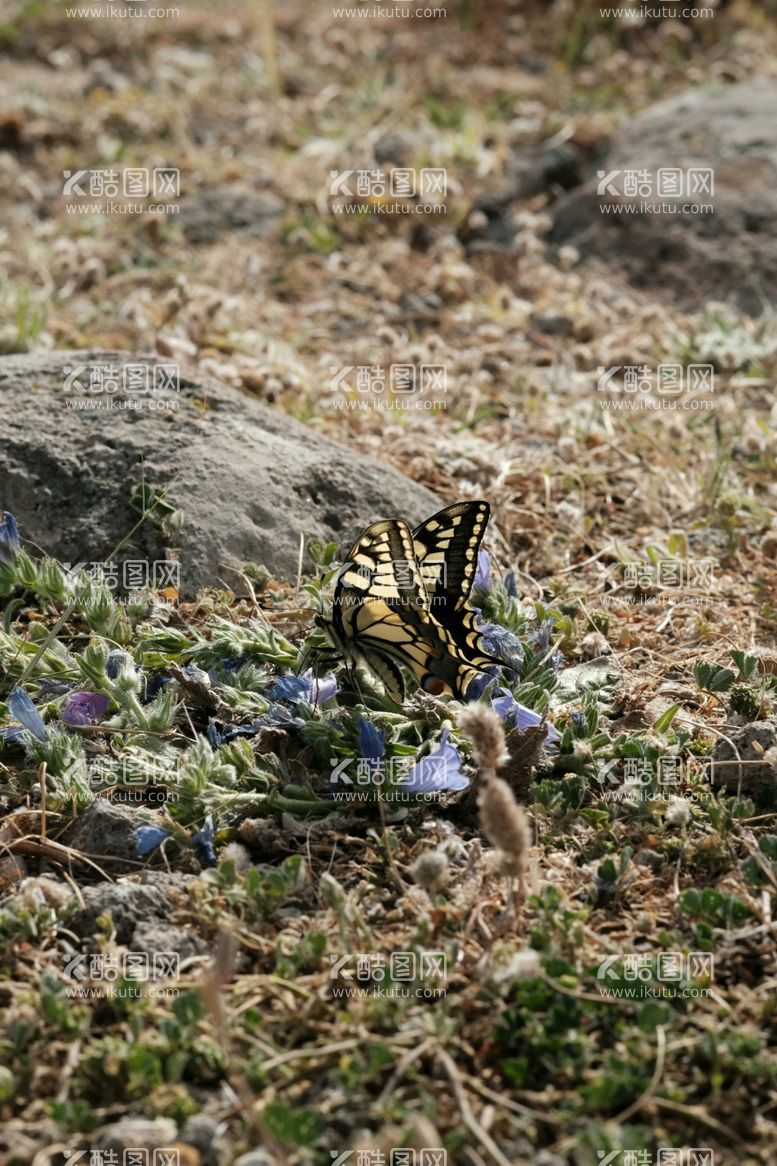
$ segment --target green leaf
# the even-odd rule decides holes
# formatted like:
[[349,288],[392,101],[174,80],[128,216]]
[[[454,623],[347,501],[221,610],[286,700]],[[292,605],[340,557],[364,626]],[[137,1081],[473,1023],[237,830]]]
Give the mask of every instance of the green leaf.
[[662,735],[668,730],[681,707],[680,703],[675,703],[663,712],[655,721],[653,725],[653,729],[657,734]]
[[693,667],[693,674],[697,684],[703,691],[716,692],[727,691],[736,680],[736,674],[730,669],[704,661],[698,661]]

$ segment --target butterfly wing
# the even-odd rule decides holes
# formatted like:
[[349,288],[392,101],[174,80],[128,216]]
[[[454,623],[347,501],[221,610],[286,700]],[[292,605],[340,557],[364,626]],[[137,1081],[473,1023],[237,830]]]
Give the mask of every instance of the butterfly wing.
[[337,579],[329,628],[331,636],[344,655],[361,659],[381,680],[392,699],[401,704],[404,686],[397,665],[405,666],[425,690],[436,695],[448,694],[463,697],[469,684],[480,674],[477,666],[458,652],[456,644],[430,614],[429,599],[409,528],[401,519],[374,523],[356,540]]
[[438,512],[413,531],[414,548],[429,597],[431,614],[457,648],[460,654],[479,670],[504,663],[484,650],[476,612],[467,604],[477,569],[478,553],[490,516],[490,505],[485,501],[456,503]]

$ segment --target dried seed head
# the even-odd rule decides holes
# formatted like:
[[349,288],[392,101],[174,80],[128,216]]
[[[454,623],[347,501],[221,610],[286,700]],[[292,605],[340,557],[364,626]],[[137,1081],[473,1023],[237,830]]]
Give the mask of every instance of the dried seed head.
[[251,865],[251,858],[249,852],[245,846],[238,842],[232,842],[227,844],[221,852],[220,857],[220,861],[229,860],[234,863],[236,872],[241,873],[248,869]]
[[481,770],[493,772],[509,760],[502,721],[496,712],[485,704],[475,703],[466,707],[459,715],[459,725],[463,733],[470,739],[477,764]]
[[416,883],[430,893],[440,891],[447,881],[449,870],[448,857],[442,849],[436,848],[424,851],[416,858],[411,867],[411,873]]
[[666,813],[666,822],[671,825],[683,826],[687,825],[691,818],[691,807],[689,802],[684,798],[673,796],[670,800]]
[[518,805],[508,784],[500,778],[491,777],[483,786],[478,797],[481,828],[489,840],[503,855],[506,861],[503,866],[512,873],[521,873],[525,867],[532,841],[530,824],[525,811]]

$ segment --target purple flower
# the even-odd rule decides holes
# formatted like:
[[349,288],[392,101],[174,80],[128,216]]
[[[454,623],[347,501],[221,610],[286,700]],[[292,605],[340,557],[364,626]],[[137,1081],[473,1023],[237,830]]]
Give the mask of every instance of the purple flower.
[[478,561],[473,583],[473,587],[485,590],[490,586],[490,558],[489,554],[485,549],[481,548],[478,552]]
[[166,838],[170,836],[170,831],[154,825],[143,825],[136,828],[133,834],[134,840],[139,857],[144,857],[163,843]]
[[311,702],[315,707],[319,707],[334,697],[338,691],[337,681],[331,672],[320,679],[314,675],[311,667],[303,675],[303,679],[307,680],[310,686],[310,692]]
[[22,688],[15,688],[8,698],[8,708],[13,718],[19,722],[30,733],[39,740],[45,740],[47,735],[45,725],[39,713],[27,693]]
[[19,532],[16,522],[12,514],[4,511],[0,528],[0,562],[9,563],[13,561],[20,548]]
[[504,590],[508,597],[513,598],[518,598],[517,581],[516,572],[514,568],[509,568],[505,574],[503,580]]
[[69,694],[63,706],[62,717],[63,723],[73,726],[81,726],[97,724],[105,717],[109,701],[106,696],[86,691],[77,691]]
[[200,829],[192,835],[192,842],[202,865],[208,867],[214,867],[217,863],[214,842],[214,828],[212,816],[208,815]]
[[[503,720],[506,728],[515,727],[522,731],[529,727],[533,727],[541,724],[543,719],[541,715],[519,703],[508,689],[502,688],[499,696],[493,698],[491,702],[492,707]],[[545,744],[554,744],[560,740],[560,735],[553,725],[546,724]]]
[[435,791],[461,791],[469,786],[469,779],[460,772],[461,758],[458,750],[448,742],[448,728],[443,730],[438,748],[416,762],[400,782],[401,788],[414,793],[423,793]]

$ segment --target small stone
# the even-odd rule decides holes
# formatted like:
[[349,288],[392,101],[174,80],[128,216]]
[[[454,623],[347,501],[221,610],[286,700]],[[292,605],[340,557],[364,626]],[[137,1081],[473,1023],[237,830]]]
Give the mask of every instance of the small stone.
[[660,870],[665,861],[664,855],[654,850],[647,848],[639,851],[633,859],[636,864],[645,866],[654,871]]

